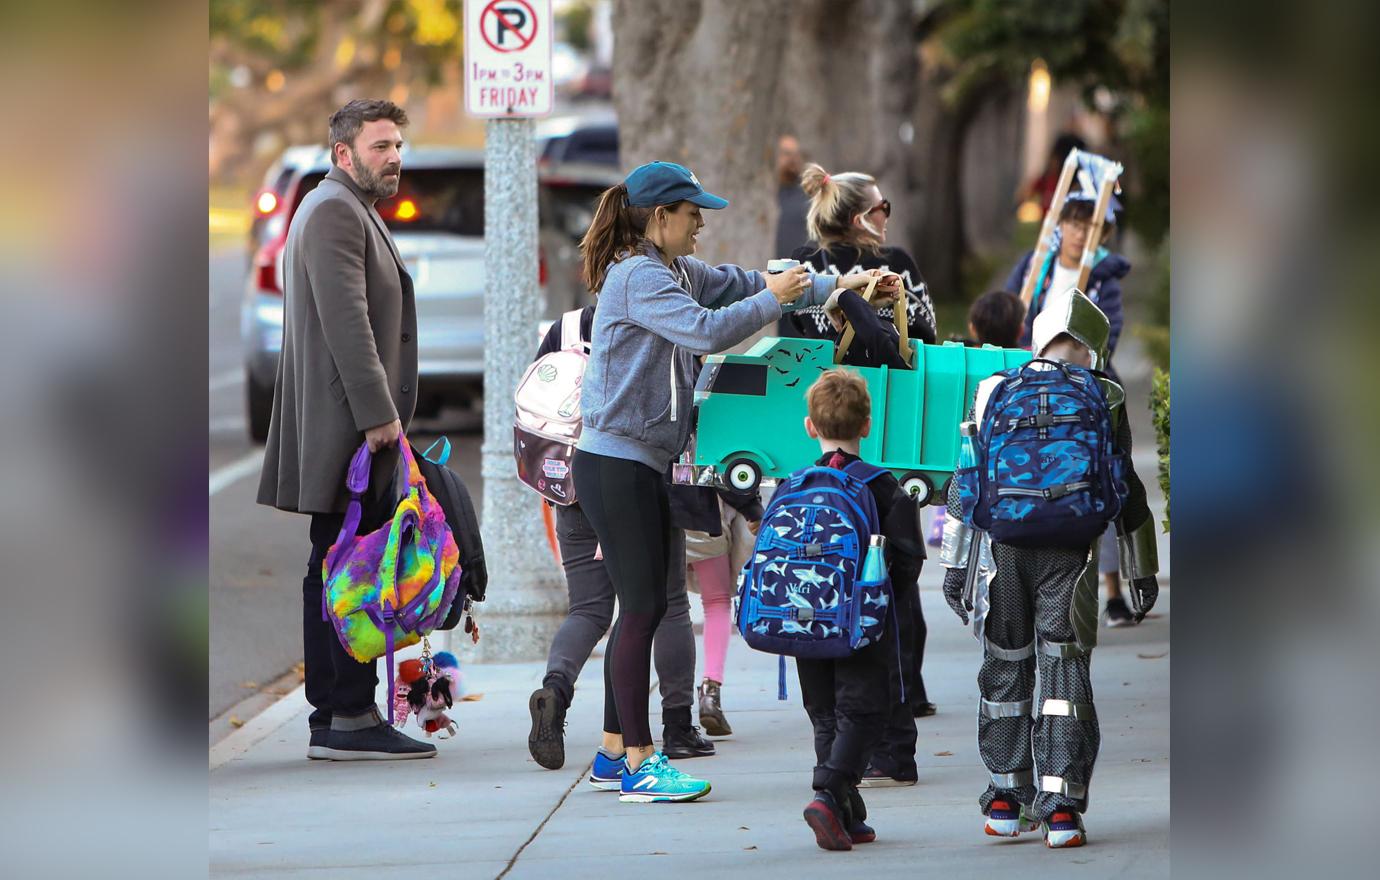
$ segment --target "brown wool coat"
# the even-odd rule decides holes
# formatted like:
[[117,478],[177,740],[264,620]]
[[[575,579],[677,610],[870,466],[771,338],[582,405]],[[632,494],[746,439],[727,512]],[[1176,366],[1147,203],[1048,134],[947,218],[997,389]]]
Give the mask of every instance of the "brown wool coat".
[[[303,201],[291,222],[284,253],[285,306],[283,347],[275,382],[273,409],[257,501],[283,510],[307,513],[344,512],[349,498],[344,483],[349,462],[363,440],[363,431],[399,418],[406,431],[414,414],[418,380],[417,323],[413,287],[386,226],[368,199],[346,172],[336,166]],[[396,453],[376,456],[372,490],[396,463]]]

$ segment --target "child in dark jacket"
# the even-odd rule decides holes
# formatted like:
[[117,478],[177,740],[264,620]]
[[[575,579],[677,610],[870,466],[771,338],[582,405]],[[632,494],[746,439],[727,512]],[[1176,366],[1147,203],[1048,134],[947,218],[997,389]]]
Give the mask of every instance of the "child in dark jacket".
[[[821,849],[844,850],[875,839],[875,831],[865,824],[866,808],[857,790],[870,754],[885,735],[895,706],[902,706],[894,672],[899,662],[895,639],[883,638],[843,659],[797,659],[797,667],[805,707],[813,726],[817,761],[812,780],[816,795],[803,812]],[[869,433],[871,404],[866,382],[854,372],[834,369],[823,374],[807,391],[808,413],[804,429],[819,441],[823,455],[815,464],[840,469],[859,458],[859,441]],[[918,507],[889,473],[869,482],[887,544],[885,554],[899,618],[904,621],[906,586],[914,587],[925,555],[919,529]],[[911,728],[910,759],[914,763],[914,723],[907,713]]]
[[[885,732],[863,775],[862,787],[908,786],[917,783],[918,773],[915,758],[917,731],[914,718],[934,715],[937,709],[928,699],[921,672],[927,629],[921,606],[916,577],[902,581],[892,580],[896,595],[902,663],[893,672],[893,688],[899,693],[904,691],[906,699],[892,706]],[[899,334],[892,321],[883,320],[875,307],[855,291],[840,289],[831,294],[824,307],[825,314],[839,333],[843,333],[844,319],[854,330],[855,338],[841,361],[847,365],[872,367],[884,365],[901,369],[909,368],[899,349]],[[879,289],[878,294],[884,303],[891,299]]]

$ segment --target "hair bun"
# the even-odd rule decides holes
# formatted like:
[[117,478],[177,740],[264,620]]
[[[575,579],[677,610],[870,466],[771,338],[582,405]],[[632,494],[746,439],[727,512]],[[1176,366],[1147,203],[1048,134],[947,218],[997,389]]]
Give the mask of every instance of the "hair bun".
[[810,163],[805,166],[801,176],[801,188],[809,196],[813,198],[819,195],[830,181],[830,175],[818,163]]

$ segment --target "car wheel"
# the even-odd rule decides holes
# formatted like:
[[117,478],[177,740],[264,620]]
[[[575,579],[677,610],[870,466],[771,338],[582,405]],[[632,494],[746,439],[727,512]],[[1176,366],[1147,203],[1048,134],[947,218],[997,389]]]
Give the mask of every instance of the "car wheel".
[[725,482],[733,489],[742,492],[753,492],[757,490],[761,483],[762,476],[761,471],[757,464],[748,458],[736,458],[730,462],[725,469]]
[[953,483],[953,478],[951,475],[944,483],[940,491],[940,495],[936,502],[937,503],[942,505],[946,504],[950,494],[950,490]]
[[273,400],[273,387],[264,388],[246,376],[246,401],[250,439],[254,442],[261,444],[266,442],[269,432]]
[[903,477],[900,483],[902,489],[909,495],[913,497],[918,505],[923,506],[928,505],[934,494],[933,482],[923,474],[916,472],[911,472]]

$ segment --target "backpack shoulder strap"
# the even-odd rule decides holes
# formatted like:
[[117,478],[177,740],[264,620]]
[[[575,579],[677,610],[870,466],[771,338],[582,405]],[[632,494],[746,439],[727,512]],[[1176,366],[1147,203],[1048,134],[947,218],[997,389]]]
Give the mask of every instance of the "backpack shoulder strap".
[[886,469],[868,463],[861,460],[854,460],[845,466],[844,471],[866,484],[871,482],[886,473]]
[[589,346],[581,337],[580,328],[583,309],[574,309],[563,314],[561,325],[561,350],[580,348],[587,351]]

